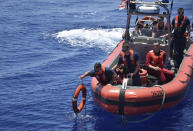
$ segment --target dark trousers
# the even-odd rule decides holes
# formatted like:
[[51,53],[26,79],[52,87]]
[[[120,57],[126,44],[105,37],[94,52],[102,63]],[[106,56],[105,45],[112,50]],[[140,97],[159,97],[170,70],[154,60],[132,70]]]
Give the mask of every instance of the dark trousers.
[[[138,72],[137,74],[136,72],[136,74],[132,76],[132,86],[141,86],[142,84],[141,79]],[[123,79],[124,79],[126,75],[125,74],[121,76],[119,82],[120,83],[122,84],[123,83]]]
[[131,84],[134,86],[141,86],[142,85],[140,75],[139,77],[139,73],[136,73],[136,74],[132,76],[133,83]]
[[186,38],[184,37],[180,38],[174,38],[173,43],[174,41],[173,45],[174,53],[174,64],[176,68],[180,68],[179,67],[181,63],[183,58],[184,52],[183,52],[186,46]]

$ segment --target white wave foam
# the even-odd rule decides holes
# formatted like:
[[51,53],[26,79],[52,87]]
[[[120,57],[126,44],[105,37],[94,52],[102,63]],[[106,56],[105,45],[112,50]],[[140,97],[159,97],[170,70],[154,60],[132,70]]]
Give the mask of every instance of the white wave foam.
[[59,43],[71,44],[69,45],[74,46],[91,47],[96,47],[101,49],[107,52],[109,52],[115,47],[117,43],[121,40],[124,29],[122,28],[104,29],[98,28],[100,29],[79,29],[65,30],[52,35],[59,41]]

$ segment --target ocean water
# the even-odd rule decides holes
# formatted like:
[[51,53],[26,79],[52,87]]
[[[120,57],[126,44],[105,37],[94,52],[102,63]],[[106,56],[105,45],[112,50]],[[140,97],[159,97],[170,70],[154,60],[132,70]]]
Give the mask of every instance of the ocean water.
[[[76,88],[80,83],[78,77],[88,70],[92,69],[95,62],[102,62],[113,49],[120,40],[126,23],[126,10],[118,11],[120,0],[110,0],[106,1],[102,0],[44,0],[12,0],[6,1],[0,0],[0,131],[88,131],[124,130],[139,131],[143,130],[154,131],[193,131],[193,117],[192,113],[193,107],[193,89],[192,91],[193,82],[189,84],[190,88],[184,100],[174,108],[155,113],[152,118],[140,123],[122,123],[121,116],[108,113],[99,107],[93,100],[91,95],[90,82],[91,78],[85,78],[83,81],[87,88],[87,97],[86,108],[77,116],[73,113],[72,104],[72,97]],[[173,14],[172,19],[177,13],[177,9],[182,6],[185,10],[185,14],[192,21],[192,0],[181,1],[179,0],[174,0]],[[132,121],[139,120],[138,118],[132,117],[128,120]]]

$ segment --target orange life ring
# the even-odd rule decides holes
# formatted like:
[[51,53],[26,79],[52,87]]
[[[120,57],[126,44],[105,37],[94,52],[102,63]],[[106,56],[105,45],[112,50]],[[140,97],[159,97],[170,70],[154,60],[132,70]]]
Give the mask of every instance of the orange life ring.
[[[72,103],[73,109],[76,114],[80,112],[81,112],[81,111],[83,108],[85,104],[86,100],[86,87],[82,84],[80,84],[76,89],[75,94],[74,92]],[[82,91],[82,95],[80,104],[77,108],[77,101],[80,91]]]
[[141,79],[142,85],[146,85],[148,81],[147,75],[148,76],[147,70],[140,68],[139,70],[139,74]]
[[139,20],[138,24],[139,22],[139,28],[143,28],[145,26],[143,26],[146,20],[147,21],[151,21],[149,22],[153,21],[152,22],[156,20],[154,17],[150,16],[146,16],[144,17],[140,20]]

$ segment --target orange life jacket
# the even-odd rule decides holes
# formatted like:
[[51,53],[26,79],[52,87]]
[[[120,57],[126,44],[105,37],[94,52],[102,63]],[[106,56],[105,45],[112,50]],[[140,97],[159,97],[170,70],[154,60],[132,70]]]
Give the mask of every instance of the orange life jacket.
[[[131,63],[134,65],[135,64],[134,55],[134,51],[130,49],[130,51],[129,49]],[[128,62],[125,57],[125,53],[122,51],[121,50],[120,56],[122,56],[122,59],[125,66],[126,64],[127,66]]]
[[133,73],[136,67],[136,61],[134,57],[134,51],[130,49],[129,52],[130,53],[129,58],[130,56],[129,60],[125,57],[125,53],[123,52],[120,53],[120,55],[122,58],[122,59],[124,66],[124,73],[127,73],[125,74],[129,73]]
[[101,68],[102,70],[102,74],[95,73],[95,76],[98,81],[102,84],[104,84],[106,81],[105,69],[106,68],[102,66]]
[[[179,27],[178,26],[178,22],[179,18],[180,17],[176,16],[175,21],[175,28]],[[182,28],[186,19],[186,16],[184,16],[183,20],[181,22],[180,27]]]
[[156,56],[153,50],[152,50],[148,53],[150,53],[150,57],[152,58],[152,62],[151,60],[150,63],[152,66],[157,66],[161,68],[163,68],[164,64],[163,58],[165,53],[165,51],[161,50],[160,49],[160,53],[157,57],[157,54]]

